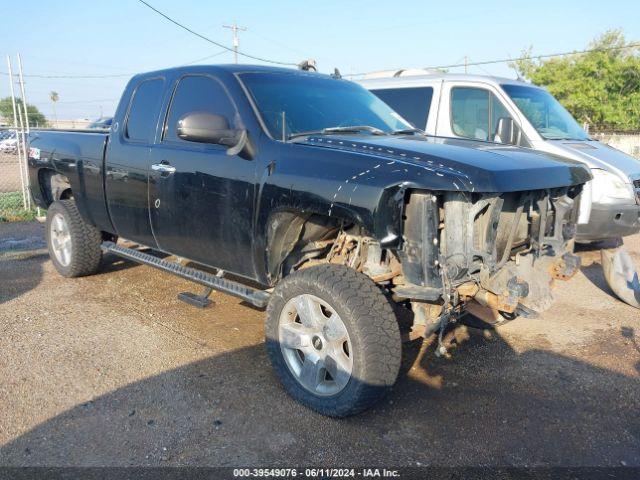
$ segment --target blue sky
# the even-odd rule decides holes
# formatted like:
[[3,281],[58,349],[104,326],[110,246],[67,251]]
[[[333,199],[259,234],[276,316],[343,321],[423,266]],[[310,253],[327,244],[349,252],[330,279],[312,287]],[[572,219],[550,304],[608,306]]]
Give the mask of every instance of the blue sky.
[[[610,28],[621,28],[629,40],[640,41],[640,2],[633,0],[599,2],[544,0],[533,2],[510,2],[489,0],[469,2],[326,0],[321,2],[236,0],[232,2],[148,0],[155,7],[197,31],[225,45],[232,45],[231,32],[221,25],[235,21],[249,29],[240,35],[240,48],[248,53],[287,62],[297,62],[304,58],[316,58],[321,72],[338,67],[343,74],[395,68],[435,66],[461,62],[466,55],[471,62],[519,56],[523,49],[532,46],[534,54],[552,53],[583,49],[595,37]],[[1,71],[6,72],[6,54],[22,53],[25,74],[101,75],[126,74],[183,64],[218,53],[220,49],[174,26],[136,0],[115,0],[108,2],[69,1],[57,2],[24,0],[14,4],[13,22],[4,21],[0,37]],[[47,93],[53,90],[59,92],[58,117],[70,119],[112,114],[127,76],[119,78],[89,79],[27,79],[27,98],[49,117],[53,112]],[[513,76],[507,65],[470,66],[470,72]],[[232,53],[223,53],[200,63],[231,63]],[[9,95],[8,77],[0,75],[0,96]]]

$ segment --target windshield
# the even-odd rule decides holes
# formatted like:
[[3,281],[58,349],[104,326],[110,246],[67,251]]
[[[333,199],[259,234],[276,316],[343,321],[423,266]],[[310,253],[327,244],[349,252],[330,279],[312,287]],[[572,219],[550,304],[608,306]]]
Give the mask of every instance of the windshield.
[[550,140],[558,139],[577,140],[589,140],[588,136],[567,110],[549,93],[543,89],[518,85],[503,84],[502,87],[515,103],[520,110],[543,138]]
[[288,138],[292,135],[308,132],[316,132],[337,127],[374,127],[369,132],[380,130],[385,133],[412,128],[410,124],[383,102],[367,90],[357,84],[344,80],[306,74],[286,73],[241,73],[241,79],[250,93],[271,136],[277,139]]

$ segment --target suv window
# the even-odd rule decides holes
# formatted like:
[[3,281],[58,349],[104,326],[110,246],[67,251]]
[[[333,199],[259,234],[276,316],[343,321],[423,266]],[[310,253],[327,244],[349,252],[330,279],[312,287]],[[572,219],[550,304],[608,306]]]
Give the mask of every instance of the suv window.
[[412,88],[397,88],[374,90],[371,91],[415,127],[424,130],[426,126],[433,95],[433,87],[414,87]]
[[164,79],[158,78],[143,81],[139,84],[134,93],[131,100],[125,128],[125,137],[133,141],[148,142],[152,142],[155,129],[156,121],[160,104],[162,99],[163,87]]
[[461,87],[454,87],[451,93],[451,115],[452,129],[455,135],[462,137],[471,138],[480,140],[502,142],[496,134],[499,118],[512,118],[505,107],[495,95],[487,90],[479,88]]
[[234,128],[237,124],[237,112],[225,89],[218,81],[211,77],[203,75],[190,75],[182,78],[175,91],[169,111],[165,127],[164,140],[185,142],[176,135],[177,124],[180,118],[189,113],[202,112],[224,116],[229,123],[230,128]]

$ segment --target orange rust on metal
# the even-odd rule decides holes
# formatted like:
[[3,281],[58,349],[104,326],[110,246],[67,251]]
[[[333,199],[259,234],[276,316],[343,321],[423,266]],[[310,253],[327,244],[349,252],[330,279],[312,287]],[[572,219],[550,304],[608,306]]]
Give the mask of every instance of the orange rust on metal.
[[415,323],[412,327],[410,332],[404,334],[402,337],[403,342],[408,342],[416,340],[424,337],[426,330],[426,325],[415,325]]
[[466,310],[471,314],[475,316],[485,322],[489,324],[494,325],[501,322],[502,318],[498,311],[498,310],[487,307],[482,305],[475,301],[471,301],[466,304]]
[[473,283],[465,283],[457,287],[458,292],[461,297],[474,297],[478,292],[479,288],[477,284]]
[[484,290],[480,290],[474,297],[475,300],[482,305],[489,307],[489,308],[510,313],[514,312],[517,306],[506,303],[503,300],[504,297],[496,295],[495,293]]
[[566,265],[563,259],[559,259],[559,260],[555,262],[551,265],[549,270],[552,277],[556,279],[566,281],[572,278],[576,274],[579,269],[575,269],[571,275],[566,275],[562,272],[566,269]]
[[418,302],[414,301],[412,304],[412,308],[418,308],[424,310],[424,314],[427,319],[435,320],[439,318],[442,312],[443,306],[439,304],[430,303],[424,302]]
[[380,282],[390,280],[400,275],[401,274],[401,270],[399,266],[398,267],[393,269],[392,271],[370,277],[374,282]]

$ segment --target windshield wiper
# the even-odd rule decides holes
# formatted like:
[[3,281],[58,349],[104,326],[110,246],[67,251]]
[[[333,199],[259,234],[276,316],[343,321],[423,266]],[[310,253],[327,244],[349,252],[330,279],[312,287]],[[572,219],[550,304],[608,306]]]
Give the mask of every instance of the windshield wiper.
[[327,135],[345,133],[356,133],[367,132],[373,135],[387,135],[384,131],[375,127],[364,125],[358,125],[354,126],[344,126],[330,127],[320,130],[294,133],[289,135],[289,139],[305,136],[314,135]]
[[403,129],[395,130],[390,133],[392,135],[399,135],[418,134],[422,135],[426,134],[422,130],[415,128],[406,128],[408,129]]

